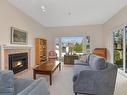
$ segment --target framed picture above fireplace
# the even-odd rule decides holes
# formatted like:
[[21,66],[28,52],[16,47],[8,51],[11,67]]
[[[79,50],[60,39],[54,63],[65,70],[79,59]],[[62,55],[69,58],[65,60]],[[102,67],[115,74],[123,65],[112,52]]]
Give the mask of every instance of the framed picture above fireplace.
[[24,45],[28,44],[28,33],[26,31],[13,27],[11,27],[11,43],[14,44],[20,44]]

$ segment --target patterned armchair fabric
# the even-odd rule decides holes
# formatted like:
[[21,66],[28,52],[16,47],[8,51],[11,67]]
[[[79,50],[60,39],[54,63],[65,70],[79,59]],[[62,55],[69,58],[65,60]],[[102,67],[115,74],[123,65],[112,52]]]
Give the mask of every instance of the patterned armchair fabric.
[[48,58],[50,59],[48,60],[56,60],[57,59],[57,55],[55,51],[50,51],[49,54]]

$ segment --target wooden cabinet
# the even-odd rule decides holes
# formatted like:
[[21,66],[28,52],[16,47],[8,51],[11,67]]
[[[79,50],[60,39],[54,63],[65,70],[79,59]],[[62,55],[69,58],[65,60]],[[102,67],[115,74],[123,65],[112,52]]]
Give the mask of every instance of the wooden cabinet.
[[105,58],[107,59],[107,49],[105,48],[95,48],[93,52],[94,54]]
[[64,64],[71,64],[69,65],[74,64],[74,60],[79,58],[78,57],[77,55],[64,55]]
[[45,39],[40,38],[36,38],[35,41],[35,61],[37,65],[42,64],[40,63],[45,63],[47,60],[47,40]]

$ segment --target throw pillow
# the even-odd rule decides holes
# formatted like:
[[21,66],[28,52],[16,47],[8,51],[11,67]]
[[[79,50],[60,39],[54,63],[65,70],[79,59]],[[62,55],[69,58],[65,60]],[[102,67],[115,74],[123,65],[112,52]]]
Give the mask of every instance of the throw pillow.
[[87,60],[86,56],[82,55],[80,58],[80,61],[84,62],[88,61]]
[[9,71],[0,71],[0,95],[2,94],[2,95],[6,94],[4,95],[14,95],[14,85],[13,76],[13,72],[8,70]]
[[80,61],[85,62],[83,63],[88,63],[89,55],[90,54],[84,54],[80,57]]
[[106,63],[104,58],[99,56],[93,55],[92,62],[91,61],[90,65],[93,70],[102,70],[106,68]]

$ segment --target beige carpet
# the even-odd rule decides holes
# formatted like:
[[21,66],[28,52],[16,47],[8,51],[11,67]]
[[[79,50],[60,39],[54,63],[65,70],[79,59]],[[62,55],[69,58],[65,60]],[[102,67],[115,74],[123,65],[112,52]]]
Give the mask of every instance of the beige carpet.
[[[71,65],[65,65],[61,67],[63,68],[62,69],[59,73],[59,70],[56,70],[53,75],[53,84],[54,85],[50,86],[50,91],[51,95],[74,95],[72,87],[72,82],[73,70],[73,66]],[[120,74],[118,74],[117,79],[115,91],[114,95],[127,95],[127,78],[126,78]],[[28,70],[30,71],[27,71],[24,73],[18,75],[17,77],[21,78],[19,77],[30,79],[32,79],[32,70]],[[40,78],[38,77],[46,77],[48,81],[48,76],[37,75],[39,76],[36,77]]]

